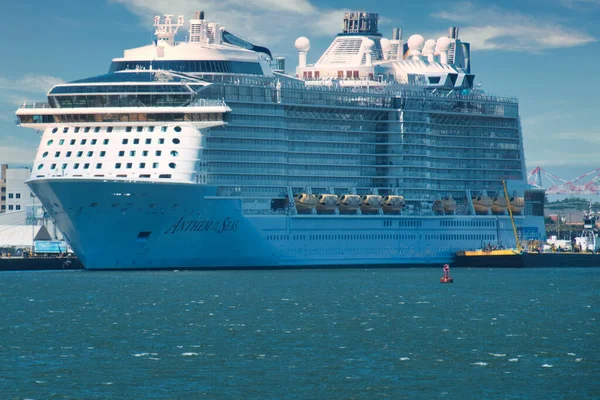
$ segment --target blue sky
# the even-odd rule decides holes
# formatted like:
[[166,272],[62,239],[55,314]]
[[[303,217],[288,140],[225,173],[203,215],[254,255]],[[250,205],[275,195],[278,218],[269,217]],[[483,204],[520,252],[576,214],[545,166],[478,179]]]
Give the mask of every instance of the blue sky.
[[152,39],[153,15],[168,13],[190,17],[195,9],[204,9],[209,20],[222,22],[229,30],[258,44],[268,46],[274,54],[288,57],[287,70],[293,70],[297,62],[293,41],[299,36],[306,36],[312,41],[307,62],[315,62],[340,29],[342,14],[345,10],[369,11],[380,13],[380,31],[388,38],[393,27],[403,27],[405,38],[417,32],[428,38],[437,38],[453,25],[459,26],[461,39],[473,43],[472,63],[477,82],[482,82],[485,92],[519,98],[528,171],[539,165],[556,175],[570,179],[599,167],[600,129],[598,118],[600,111],[600,0],[522,0],[453,2],[433,0],[422,2],[387,0],[359,1],[307,0],[56,0],[7,1],[3,6],[4,37],[0,67],[0,161],[27,166],[34,157],[39,138],[36,132],[14,126],[14,110],[25,100],[44,100],[46,92],[56,83],[106,73],[112,58],[122,56],[123,50],[148,44]]

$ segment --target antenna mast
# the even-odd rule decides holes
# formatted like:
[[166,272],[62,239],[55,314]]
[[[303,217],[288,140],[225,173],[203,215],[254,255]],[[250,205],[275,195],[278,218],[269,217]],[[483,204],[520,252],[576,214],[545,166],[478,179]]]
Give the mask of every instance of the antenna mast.
[[155,34],[157,37],[157,41],[165,42],[173,46],[175,43],[175,36],[178,30],[184,23],[184,16],[178,16],[176,23],[172,23],[172,19],[173,15],[164,15],[164,22],[161,23],[161,16],[155,16],[154,21],[154,26],[156,27]]

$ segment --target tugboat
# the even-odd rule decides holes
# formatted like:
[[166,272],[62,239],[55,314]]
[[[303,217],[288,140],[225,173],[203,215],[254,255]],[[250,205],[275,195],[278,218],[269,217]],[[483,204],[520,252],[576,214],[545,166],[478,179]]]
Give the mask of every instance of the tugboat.
[[449,272],[450,268],[448,264],[444,264],[443,269],[444,276],[441,278],[440,279],[440,283],[453,283],[453,277],[452,279],[449,275]]

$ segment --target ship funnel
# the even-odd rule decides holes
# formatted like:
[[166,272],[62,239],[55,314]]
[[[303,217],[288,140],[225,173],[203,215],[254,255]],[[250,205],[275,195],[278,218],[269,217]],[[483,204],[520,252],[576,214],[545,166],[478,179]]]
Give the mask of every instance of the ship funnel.
[[399,40],[399,29],[397,28],[393,28],[392,31],[392,36],[391,40]]
[[458,39],[459,29],[459,27],[450,27],[448,37],[452,39]]
[[204,20],[205,18],[205,13],[204,11],[200,11],[199,14],[199,19]]

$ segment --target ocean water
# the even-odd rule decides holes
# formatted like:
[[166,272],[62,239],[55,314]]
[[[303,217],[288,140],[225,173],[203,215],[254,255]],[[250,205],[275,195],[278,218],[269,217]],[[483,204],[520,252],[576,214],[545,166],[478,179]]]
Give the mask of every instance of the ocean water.
[[600,338],[599,319],[600,269],[566,269],[453,269],[454,284],[440,284],[441,269],[388,269],[362,270],[94,272],[90,271],[0,272],[0,399],[504,399],[600,399]]

